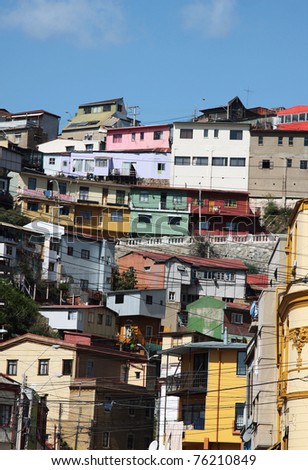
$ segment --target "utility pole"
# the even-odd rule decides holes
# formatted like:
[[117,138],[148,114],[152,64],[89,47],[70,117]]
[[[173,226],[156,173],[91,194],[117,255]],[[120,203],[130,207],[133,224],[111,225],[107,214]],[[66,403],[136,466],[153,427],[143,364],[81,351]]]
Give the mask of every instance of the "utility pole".
[[57,450],[60,450],[61,446],[62,432],[61,417],[62,419],[62,405],[60,402],[59,407],[58,425],[57,435],[56,433],[57,440],[56,441],[56,446]]
[[140,112],[138,112],[140,109],[140,107],[135,105],[136,106],[129,106],[128,109],[131,110],[132,110],[133,118],[133,126],[136,126],[136,116],[140,114]]
[[24,396],[25,391],[26,387],[26,376],[27,375],[23,374],[23,379],[21,384],[20,391],[18,407],[17,425],[16,440],[16,450],[21,450],[22,437],[23,421]]

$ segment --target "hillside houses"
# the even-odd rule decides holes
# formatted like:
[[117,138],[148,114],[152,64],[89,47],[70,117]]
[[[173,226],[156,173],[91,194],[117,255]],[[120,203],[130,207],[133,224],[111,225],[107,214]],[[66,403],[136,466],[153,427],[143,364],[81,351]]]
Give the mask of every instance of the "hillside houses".
[[[33,112],[33,121],[3,111],[0,121],[4,131],[0,155],[2,189],[16,211],[29,220],[21,226],[6,221],[0,223],[0,281],[10,282],[38,305],[41,321],[51,337],[28,332],[16,337],[9,335],[4,324],[0,334],[0,409],[6,409],[2,424],[9,430],[10,442],[0,432],[0,448],[27,448],[27,438],[44,429],[48,439],[32,439],[31,446],[51,449],[146,450],[154,439],[161,449],[174,450],[175,434],[178,449],[192,450],[298,448],[304,420],[298,412],[299,429],[291,429],[290,419],[306,400],[305,377],[305,293],[306,275],[304,226],[307,209],[305,194],[306,149],[308,145],[308,107],[296,106],[288,109],[259,107],[248,110],[236,96],[225,105],[202,110],[190,120],[163,124],[145,125],[130,117],[123,97],[81,104],[61,131],[54,131],[59,118],[46,112]],[[25,386],[34,391],[33,403],[42,414],[42,422],[33,419],[33,428],[26,429],[15,439],[17,400]],[[286,212],[295,204],[289,223],[287,235],[269,233],[264,224],[264,208],[270,200]],[[268,251],[277,242],[274,252],[261,259],[257,246],[263,242]],[[213,249],[213,241],[225,245],[223,256]],[[16,135],[23,124],[29,135]],[[7,409],[7,395],[13,398],[14,406]],[[260,409],[270,397],[272,402],[265,411]],[[37,144],[32,143],[34,128],[38,133]],[[265,390],[261,384],[271,380],[271,386]]]

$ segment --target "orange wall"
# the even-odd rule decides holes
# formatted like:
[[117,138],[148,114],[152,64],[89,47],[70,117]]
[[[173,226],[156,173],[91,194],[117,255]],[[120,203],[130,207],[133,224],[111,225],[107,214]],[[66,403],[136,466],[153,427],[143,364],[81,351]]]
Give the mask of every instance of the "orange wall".
[[[145,258],[141,255],[137,253],[131,253],[118,259],[119,269],[120,272],[125,271],[130,267],[134,267],[138,281],[137,288],[164,288],[164,280],[165,264],[155,264],[153,260],[149,258]],[[150,270],[145,271],[144,268],[146,266],[150,266]]]

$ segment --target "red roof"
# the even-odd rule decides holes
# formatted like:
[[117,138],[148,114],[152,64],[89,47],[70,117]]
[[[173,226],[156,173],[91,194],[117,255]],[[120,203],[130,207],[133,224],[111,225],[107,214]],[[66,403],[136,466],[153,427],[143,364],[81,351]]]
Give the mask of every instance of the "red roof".
[[264,288],[268,287],[268,275],[262,274],[247,274],[247,284],[248,284],[260,287],[264,287]]
[[175,254],[169,254],[153,252],[143,251],[139,251],[137,252],[133,251],[123,256],[127,256],[133,253],[137,254],[146,258],[149,258],[156,262],[166,262],[170,260],[175,258],[182,262],[190,264],[196,266],[200,266],[218,268],[223,268],[236,269],[247,270],[246,265],[240,260],[235,259],[215,258],[205,258],[193,256],[183,256]]
[[278,124],[277,127],[280,130],[284,130],[303,131],[307,131],[308,129],[308,122],[291,122],[293,123],[288,123]]
[[290,108],[288,108],[278,112],[277,113],[278,116],[285,115],[303,113],[308,112],[308,105],[298,105]]

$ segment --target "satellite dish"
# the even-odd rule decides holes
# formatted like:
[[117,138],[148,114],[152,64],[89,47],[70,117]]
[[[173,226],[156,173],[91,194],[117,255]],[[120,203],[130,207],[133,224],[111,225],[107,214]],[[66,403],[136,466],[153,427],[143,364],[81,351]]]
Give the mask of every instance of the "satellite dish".
[[253,429],[249,428],[243,433],[242,438],[242,440],[246,443],[250,441],[252,433],[252,430]]
[[148,450],[157,450],[158,448],[158,442],[159,441],[155,440],[151,442],[148,448]]

